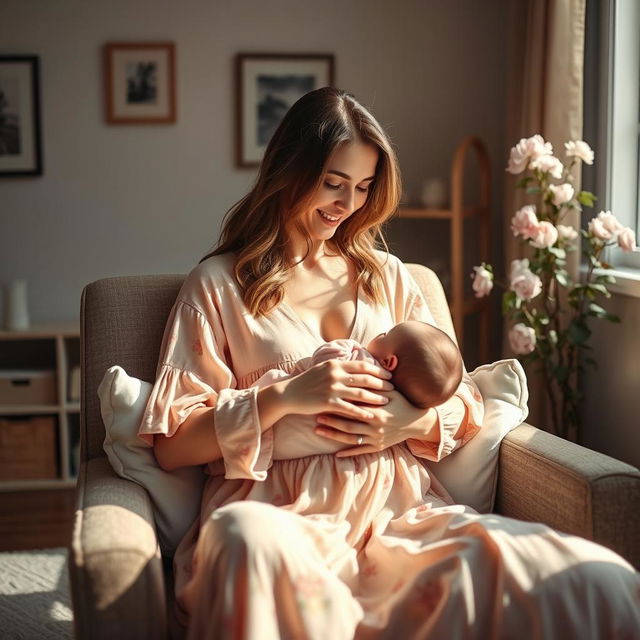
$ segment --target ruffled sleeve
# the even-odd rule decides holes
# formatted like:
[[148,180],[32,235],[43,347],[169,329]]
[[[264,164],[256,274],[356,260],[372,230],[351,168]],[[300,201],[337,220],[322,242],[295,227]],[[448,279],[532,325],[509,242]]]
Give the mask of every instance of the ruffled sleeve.
[[226,335],[218,314],[211,308],[206,314],[185,300],[177,299],[166,325],[156,377],[137,435],[149,441],[155,433],[171,437],[196,408],[213,407],[215,432],[223,457],[226,478],[245,478],[263,481],[271,464],[273,436],[271,430],[262,433],[257,406],[257,388],[237,389],[237,381],[228,363],[228,348]]
[[[437,414],[440,435],[439,443],[413,439],[406,440],[409,448],[414,455],[434,461],[440,460],[467,442],[480,430],[484,415],[484,407],[481,395],[476,385],[467,373],[464,367],[462,381],[451,399],[434,408]],[[403,279],[409,279],[408,286],[399,288],[407,292],[403,307],[404,320],[418,320],[437,326],[419,287],[404,267]]]

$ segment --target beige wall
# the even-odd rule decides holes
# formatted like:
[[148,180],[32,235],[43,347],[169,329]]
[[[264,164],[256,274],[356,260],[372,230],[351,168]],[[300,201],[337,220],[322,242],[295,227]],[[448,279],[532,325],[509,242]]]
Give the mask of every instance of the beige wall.
[[[337,84],[351,91],[373,110],[395,141],[409,192],[416,194],[423,176],[447,175],[453,147],[461,137],[474,132],[487,140],[494,165],[494,190],[500,192],[504,159],[504,58],[506,1],[428,0],[326,0],[320,4],[301,0],[239,0],[232,2],[205,0],[112,0],[104,3],[81,0],[2,0],[0,53],[37,53],[41,59],[44,161],[45,172],[42,178],[0,179],[0,281],[24,276],[28,280],[31,312],[34,319],[61,319],[76,316],[82,285],[99,277],[129,273],[186,272],[216,239],[225,209],[242,196],[253,179],[254,171],[233,168],[233,59],[235,52],[332,52],[336,55]],[[177,44],[178,122],[173,126],[106,126],[102,113],[101,45],[106,41],[171,39]]]

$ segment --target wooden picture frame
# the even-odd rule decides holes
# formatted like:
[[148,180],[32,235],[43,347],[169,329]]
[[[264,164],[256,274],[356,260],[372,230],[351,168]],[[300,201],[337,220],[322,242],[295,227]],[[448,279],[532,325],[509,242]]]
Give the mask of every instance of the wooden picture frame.
[[313,54],[237,53],[235,62],[236,108],[236,166],[241,168],[258,167],[268,142],[286,112],[296,100],[313,89],[333,85],[335,63],[333,54]]
[[175,45],[171,42],[111,42],[104,45],[105,104],[106,122],[110,124],[171,124],[176,122],[176,94]]
[[27,176],[38,176],[43,174],[41,132],[39,58],[35,55],[0,55],[0,177]]

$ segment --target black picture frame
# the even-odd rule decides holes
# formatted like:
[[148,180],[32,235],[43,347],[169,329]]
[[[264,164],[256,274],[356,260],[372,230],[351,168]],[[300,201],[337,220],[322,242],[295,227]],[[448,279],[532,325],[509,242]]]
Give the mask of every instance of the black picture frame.
[[0,55],[0,177],[39,176],[43,173],[41,128],[40,75],[39,55]]
[[253,168],[259,165],[268,141],[288,109],[296,100],[309,91],[325,86],[334,86],[335,59],[333,54],[311,53],[238,53],[235,60],[236,116],[236,140],[235,151],[236,168]]

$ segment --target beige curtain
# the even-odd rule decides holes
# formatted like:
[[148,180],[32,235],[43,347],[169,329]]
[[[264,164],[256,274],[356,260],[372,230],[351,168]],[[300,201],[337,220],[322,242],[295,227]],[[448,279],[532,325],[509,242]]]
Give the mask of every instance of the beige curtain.
[[[583,80],[585,13],[585,0],[518,0],[509,3],[508,34],[507,104],[505,166],[508,158],[508,149],[520,139],[539,133],[553,145],[555,155],[564,162],[564,141],[582,139],[583,113]],[[515,211],[528,201],[521,190],[515,191],[515,185],[519,177],[505,172],[504,211],[505,265],[506,274],[512,259],[524,257],[521,245],[509,229],[511,217]],[[527,371],[530,391],[530,423],[547,429],[550,421],[542,380],[531,371]],[[573,263],[567,266],[573,278],[577,278],[580,257],[576,251]],[[580,228],[579,214],[575,211],[573,220],[567,217],[565,223]],[[504,352],[507,357],[514,357],[508,346],[505,326]],[[580,186],[580,169],[574,173],[574,185],[577,191]]]

